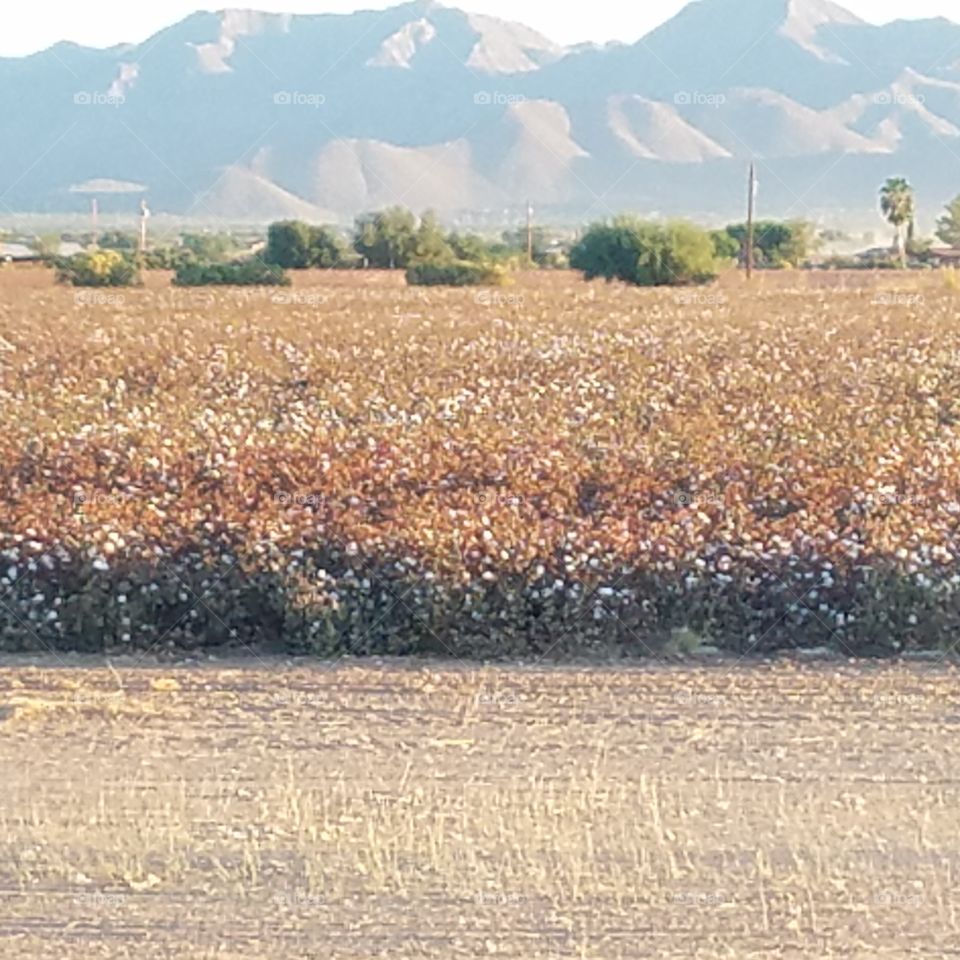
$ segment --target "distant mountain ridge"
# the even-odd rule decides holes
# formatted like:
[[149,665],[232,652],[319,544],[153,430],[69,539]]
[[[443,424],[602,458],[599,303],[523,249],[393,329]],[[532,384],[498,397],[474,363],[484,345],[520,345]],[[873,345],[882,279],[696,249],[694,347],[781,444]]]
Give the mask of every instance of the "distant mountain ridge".
[[28,57],[0,59],[0,138],[14,149],[0,150],[0,211],[64,211],[82,209],[96,188],[103,209],[128,207],[132,197],[108,185],[143,184],[154,209],[200,217],[260,220],[291,216],[346,220],[361,211],[396,203],[493,217],[531,202],[553,217],[603,217],[620,210],[717,215],[739,210],[745,162],[759,160],[766,209],[784,214],[871,209],[880,179],[896,173],[912,177],[926,205],[938,205],[960,190],[960,25],[941,19],[870,25],[829,0],[698,0],[637,42],[563,47],[525,26],[418,0],[382,11],[304,15],[235,10],[193,14],[143,42],[100,50],[64,43]]

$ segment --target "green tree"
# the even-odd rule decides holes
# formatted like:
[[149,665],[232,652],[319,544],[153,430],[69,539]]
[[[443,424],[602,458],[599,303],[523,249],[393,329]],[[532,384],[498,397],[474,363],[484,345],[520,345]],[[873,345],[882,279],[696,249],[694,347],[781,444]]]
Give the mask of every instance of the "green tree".
[[637,282],[643,285],[681,285],[705,282],[716,277],[718,270],[713,243],[708,233],[690,223],[678,221],[648,229],[642,238],[643,244],[638,265]]
[[142,266],[149,270],[177,270],[180,266],[197,261],[197,256],[187,247],[166,245],[155,247],[145,252],[142,259]]
[[407,283],[411,286],[470,286],[474,285],[499,286],[507,281],[507,273],[504,266],[488,262],[448,260],[446,261],[423,261],[413,264],[406,272]]
[[[810,223],[802,220],[781,221],[768,220],[757,222],[754,226],[754,261],[758,266],[768,268],[799,267],[819,245],[815,229]],[[734,241],[740,255],[745,255],[748,227],[744,222],[727,226],[726,232]]]
[[232,254],[237,252],[240,246],[234,237],[230,233],[193,233],[183,234],[181,239],[183,247],[194,255],[199,260],[211,262],[220,262],[225,260]]
[[356,221],[354,237],[354,247],[357,253],[366,260],[368,266],[379,269],[407,268],[414,257],[416,249],[418,225],[413,213],[401,207],[394,207],[383,211],[365,215]]
[[681,285],[705,282],[717,276],[718,266],[713,241],[709,233],[687,222],[649,223],[630,217],[619,217],[610,224],[597,224],[591,227],[571,252],[570,262],[572,267],[583,271],[587,279],[603,277],[609,280],[616,279],[639,285]]
[[265,264],[262,260],[254,258],[217,263],[193,261],[179,265],[174,280],[174,286],[289,286],[291,282],[280,266]]
[[936,236],[944,243],[952,247],[960,247],[960,194],[947,205],[943,215],[938,219],[937,224]]
[[58,282],[80,287],[136,286],[141,283],[140,275],[136,264],[131,257],[115,250],[99,250],[90,252],[84,252],[58,262],[57,277]]
[[885,218],[895,228],[895,239],[901,265],[904,269],[907,264],[905,229],[915,218],[915,203],[913,190],[906,179],[901,177],[887,179],[880,192],[880,208]]
[[133,252],[137,250],[138,244],[138,240],[135,234],[114,229],[105,231],[98,238],[98,248],[106,250],[115,250],[123,252]]
[[454,251],[448,242],[436,214],[432,211],[426,211],[422,216],[415,236],[414,249],[411,262],[422,263],[440,263],[449,262],[455,259]]
[[715,257],[720,260],[733,260],[737,259],[741,251],[741,244],[732,236],[728,230],[714,230],[709,233],[713,244]]
[[634,222],[627,218],[617,218],[613,224],[598,223],[590,227],[571,251],[571,267],[584,272],[586,279],[590,280],[600,277],[608,280],[619,279],[629,282],[634,282],[639,254],[639,239],[636,231],[631,227]]
[[269,226],[267,246],[263,259],[268,264],[287,269],[304,269],[312,267],[330,269],[346,266],[349,256],[346,243],[337,231],[331,227],[310,225],[300,221],[281,221]]
[[454,232],[447,237],[447,243],[453,251],[455,258],[464,261],[481,262],[493,259],[493,254],[487,242],[480,236],[473,234],[462,234]]
[[322,226],[313,226],[310,231],[310,266],[325,269],[333,269],[345,266],[348,259],[348,247],[342,236],[333,228]]
[[282,221],[271,224],[269,228],[266,251],[263,259],[266,263],[288,269],[307,269],[311,264],[311,229],[308,224],[298,221]]

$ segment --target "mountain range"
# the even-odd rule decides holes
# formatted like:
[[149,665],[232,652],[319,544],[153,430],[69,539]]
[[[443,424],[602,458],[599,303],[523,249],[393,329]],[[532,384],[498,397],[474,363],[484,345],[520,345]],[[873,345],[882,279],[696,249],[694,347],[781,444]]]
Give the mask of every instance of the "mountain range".
[[747,161],[759,162],[761,210],[780,216],[862,216],[875,209],[878,186],[889,175],[908,175],[929,218],[960,189],[960,25],[941,18],[870,25],[828,0],[697,0],[637,42],[562,47],[528,27],[420,0],[386,9],[342,15],[290,15],[238,10],[194,14],[136,45],[95,49],[64,42],[28,57],[0,59],[0,218],[4,213],[80,211],[96,196],[103,210],[133,209],[144,195],[154,210],[201,218],[263,221],[288,216],[344,222],[361,211],[399,204],[463,219],[499,218],[533,203],[545,218],[599,219],[624,210],[662,214],[733,215],[743,207]]

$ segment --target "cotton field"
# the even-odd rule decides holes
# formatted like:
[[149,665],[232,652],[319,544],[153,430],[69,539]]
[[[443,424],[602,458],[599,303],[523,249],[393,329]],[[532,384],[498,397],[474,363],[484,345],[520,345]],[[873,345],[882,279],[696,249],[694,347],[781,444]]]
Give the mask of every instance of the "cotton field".
[[101,302],[53,286],[43,271],[0,272],[0,649],[158,649],[279,644],[287,651],[324,654],[419,652],[471,657],[660,652],[679,631],[738,654],[826,644],[849,654],[951,648],[960,616],[960,323],[955,295],[936,276],[765,274],[750,289],[733,277],[703,295],[583,283],[574,274],[530,274],[505,291],[408,289],[392,274],[306,273],[292,291],[175,291],[159,281]]

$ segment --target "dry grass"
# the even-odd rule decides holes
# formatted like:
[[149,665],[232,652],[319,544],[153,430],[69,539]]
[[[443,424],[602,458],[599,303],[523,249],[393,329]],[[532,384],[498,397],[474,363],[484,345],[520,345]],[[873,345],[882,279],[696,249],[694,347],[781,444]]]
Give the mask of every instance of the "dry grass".
[[954,727],[960,714],[955,672],[908,668],[759,666],[645,670],[531,670],[342,664],[335,669],[278,663],[185,669],[16,666],[0,668],[0,703],[13,706],[0,723],[0,956],[39,958],[362,957],[685,958],[947,956],[957,943],[957,753]]

